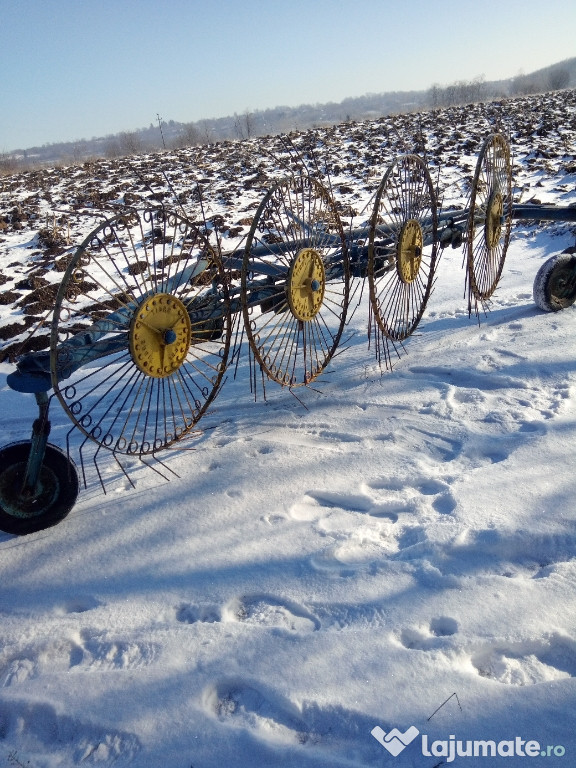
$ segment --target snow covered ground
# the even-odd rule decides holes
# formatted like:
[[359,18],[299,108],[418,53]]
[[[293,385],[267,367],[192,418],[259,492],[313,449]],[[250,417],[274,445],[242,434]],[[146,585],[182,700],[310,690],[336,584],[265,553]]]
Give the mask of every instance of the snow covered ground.
[[[482,324],[468,318],[460,251],[447,249],[441,258],[438,282],[424,319],[392,373],[381,375],[366,341],[368,309],[365,295],[350,322],[351,338],[314,389],[291,394],[270,385],[266,401],[250,396],[246,358],[217,398],[190,450],[171,451],[166,464],[180,476],[166,483],[145,467],[133,465],[134,490],[112,461],[107,467],[107,495],[95,481],[84,490],[71,514],[57,527],[21,538],[0,534],[0,765],[52,768],[76,765],[189,768],[276,766],[337,768],[347,766],[570,766],[576,761],[576,513],[574,509],[576,362],[574,357],[575,311],[543,315],[532,302],[532,281],[543,260],[574,245],[574,226],[515,224],[502,280]],[[511,135],[515,159],[516,199],[576,204],[576,121],[575,93],[400,120],[393,135],[391,119],[327,132],[335,194],[361,211],[393,153],[423,132],[430,156],[438,161],[447,199],[465,204],[466,172],[472,172],[484,129],[500,119]],[[49,208],[66,212],[76,242],[96,221],[88,206],[73,206],[69,180],[65,199],[57,173],[51,188],[43,171],[37,177],[38,190],[51,189],[51,200],[14,180],[0,181],[6,226],[0,236],[1,288],[21,294],[2,308],[3,327],[22,320],[26,289],[14,287],[31,268],[21,255],[32,241],[31,267],[47,260],[33,237]],[[248,183],[259,163],[247,164],[236,199],[222,200],[217,186],[228,173],[223,150],[213,165],[198,155],[214,192],[210,207],[235,224],[263,189]],[[6,359],[1,365],[0,410],[3,443],[27,437],[36,409],[32,398],[10,391],[4,378],[14,368]],[[53,408],[51,442],[62,445],[70,425],[61,409]],[[30,208],[33,197],[37,218],[9,219],[16,201]],[[260,143],[230,145],[229,152],[257,152]],[[371,166],[368,157],[378,143],[387,150]],[[268,171],[274,162],[263,152],[258,161]],[[110,177],[92,170],[104,190]],[[41,275],[50,285],[58,276],[49,269]],[[4,335],[6,347],[23,337]]]

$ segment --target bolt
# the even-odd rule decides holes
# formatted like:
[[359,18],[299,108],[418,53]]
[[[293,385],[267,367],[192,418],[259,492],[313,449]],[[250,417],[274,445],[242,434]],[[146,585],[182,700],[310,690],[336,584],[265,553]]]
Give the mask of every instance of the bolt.
[[164,333],[164,340],[165,344],[170,344],[174,343],[177,339],[177,335],[173,329],[167,329]]

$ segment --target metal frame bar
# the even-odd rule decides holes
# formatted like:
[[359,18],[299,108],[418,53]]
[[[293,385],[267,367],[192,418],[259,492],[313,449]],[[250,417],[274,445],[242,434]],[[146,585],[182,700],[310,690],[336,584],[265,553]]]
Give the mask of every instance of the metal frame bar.
[[[68,352],[66,369],[62,371],[62,379],[67,378],[84,365],[128,347],[126,338],[118,338],[111,342],[101,341],[118,319],[126,320],[127,307],[77,334],[62,345]],[[37,393],[42,378],[50,373],[49,357],[45,352],[33,353],[24,355],[17,363],[17,373],[8,378],[9,386],[19,391]],[[248,305],[257,305],[281,295],[283,288],[275,283],[286,277],[288,269],[273,263],[260,262],[258,266],[258,276],[249,282]],[[511,217],[520,220],[576,222],[576,206],[560,207],[537,205],[512,206]],[[461,245],[464,233],[460,225],[467,221],[470,210],[445,210],[438,214],[438,222],[446,225],[438,232],[438,244],[444,248],[451,244],[455,247]],[[370,232],[369,227],[363,226],[351,230],[344,235],[349,249],[354,276],[362,276],[366,274],[369,246],[365,244]],[[313,241],[310,237],[295,241],[255,247],[251,252],[252,256],[279,255],[292,251],[310,247]],[[194,315],[194,322],[210,321],[219,318],[220,299],[217,291],[212,302],[208,291],[202,308],[192,303],[188,310]],[[380,239],[375,245],[381,257],[394,256],[395,244],[391,227],[381,226],[376,229]],[[208,264],[204,259],[193,267],[189,267],[171,277],[168,287],[193,278],[202,272]],[[336,252],[329,260],[326,274],[327,280],[341,279],[344,275],[341,266],[341,252]],[[241,269],[243,261],[243,251],[233,251],[222,255],[224,269],[232,271]],[[231,295],[231,308],[233,314],[241,311],[241,298]],[[435,244],[428,238],[424,242],[425,247]],[[508,213],[502,216],[502,224],[506,220]],[[480,224],[485,217],[477,217]]]

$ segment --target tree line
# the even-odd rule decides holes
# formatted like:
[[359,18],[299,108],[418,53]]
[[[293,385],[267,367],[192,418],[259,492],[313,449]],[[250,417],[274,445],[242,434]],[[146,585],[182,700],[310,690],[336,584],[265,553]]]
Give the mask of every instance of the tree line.
[[468,81],[458,81],[445,85],[433,84],[427,91],[395,92],[365,95],[346,99],[341,102],[299,106],[295,107],[280,106],[270,109],[244,112],[226,117],[183,123],[172,120],[164,121],[160,116],[146,128],[71,142],[53,143],[9,153],[0,153],[0,175],[9,175],[41,166],[79,164],[91,159],[104,157],[113,158],[207,144],[228,140],[247,140],[258,136],[278,134],[323,127],[340,123],[365,120],[397,113],[442,108],[512,96],[517,96],[567,88],[576,81],[576,58],[528,75],[519,75],[506,81],[486,82],[483,75]]

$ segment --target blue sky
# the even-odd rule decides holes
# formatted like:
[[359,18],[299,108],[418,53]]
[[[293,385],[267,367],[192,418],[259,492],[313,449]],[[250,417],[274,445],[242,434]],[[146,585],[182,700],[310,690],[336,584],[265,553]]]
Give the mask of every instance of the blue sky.
[[488,81],[526,73],[576,55],[576,0],[461,0],[451,3],[422,0],[0,0],[0,151],[92,137],[148,126],[160,114],[165,120],[192,121],[281,105],[340,101],[347,97],[393,90],[417,90],[483,75]]

